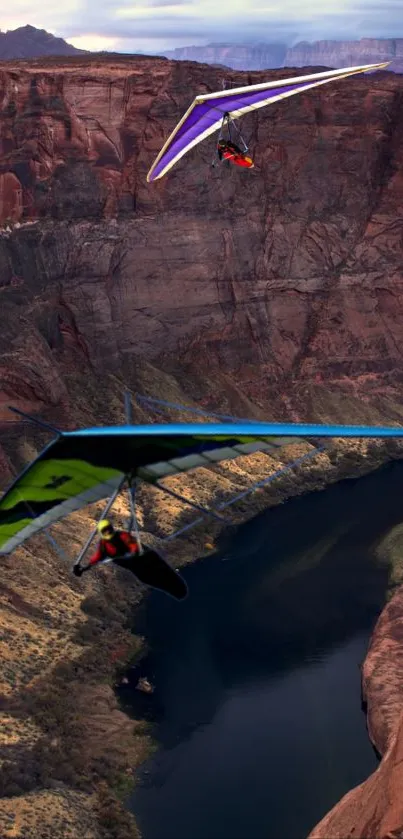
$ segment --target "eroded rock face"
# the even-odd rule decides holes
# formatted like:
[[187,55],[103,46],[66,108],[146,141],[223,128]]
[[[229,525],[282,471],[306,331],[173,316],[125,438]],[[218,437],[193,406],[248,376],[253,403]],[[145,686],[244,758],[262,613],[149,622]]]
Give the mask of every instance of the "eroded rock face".
[[[355,396],[357,406],[369,401],[391,418],[399,415],[403,338],[402,200],[403,196],[403,81],[386,73],[335,83],[254,113],[243,125],[257,163],[253,172],[209,168],[215,143],[207,141],[191,152],[161,181],[147,185],[146,174],[157,152],[196,92],[218,89],[224,77],[218,68],[147,58],[103,60],[80,58],[0,65],[0,209],[4,229],[0,237],[1,306],[6,315],[0,341],[0,406],[12,398],[42,409],[47,404],[66,407],[73,368],[88,376],[119,375],[135,386],[138,361],[145,358],[158,369],[198,381],[197,399],[213,398],[207,376],[228,394],[233,388],[276,416],[312,418],[318,414],[311,391]],[[229,83],[261,82],[265,75],[231,73]],[[276,71],[282,79],[291,72]],[[348,405],[341,412],[348,419]]]

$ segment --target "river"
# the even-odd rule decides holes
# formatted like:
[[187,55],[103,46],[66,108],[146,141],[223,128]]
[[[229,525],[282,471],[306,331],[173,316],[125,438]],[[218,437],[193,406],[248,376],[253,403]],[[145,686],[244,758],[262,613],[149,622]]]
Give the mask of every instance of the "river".
[[[375,544],[402,518],[403,463],[394,464],[360,480],[344,481],[324,491],[292,500],[259,516],[223,539],[218,553],[187,567],[184,573],[191,593],[182,604],[155,592],[145,602],[136,630],[145,634],[151,650],[138,668],[129,673],[129,684],[118,692],[124,707],[153,721],[154,734],[160,748],[143,767],[131,804],[144,839],[301,839],[348,790],[365,779],[378,765],[367,735],[365,716],[361,708],[360,669],[375,621],[385,601],[389,569],[375,560]],[[155,686],[153,695],[144,695],[133,689],[140,675],[146,675]]]

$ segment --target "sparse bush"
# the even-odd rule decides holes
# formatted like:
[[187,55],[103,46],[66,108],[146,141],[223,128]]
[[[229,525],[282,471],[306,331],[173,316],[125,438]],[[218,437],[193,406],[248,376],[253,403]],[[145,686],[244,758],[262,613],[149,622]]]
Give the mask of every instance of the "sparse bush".
[[120,612],[104,600],[98,597],[95,596],[91,597],[87,597],[82,603],[81,608],[84,613],[99,620],[106,623],[110,623],[111,619],[115,621],[120,618]]

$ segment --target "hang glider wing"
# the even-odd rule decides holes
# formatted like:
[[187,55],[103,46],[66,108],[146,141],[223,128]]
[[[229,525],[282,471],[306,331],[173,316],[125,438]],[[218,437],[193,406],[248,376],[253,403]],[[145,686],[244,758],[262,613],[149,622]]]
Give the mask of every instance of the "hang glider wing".
[[390,62],[379,63],[339,69],[268,82],[197,96],[161,149],[147,176],[148,183],[161,178],[193,147],[213,133],[220,129],[224,115],[229,114],[234,120],[249,112],[332,81],[346,78],[359,73],[369,72],[386,68]]
[[86,429],[63,433],[42,452],[21,474],[0,500],[0,554],[8,554],[37,532],[64,518],[73,512],[113,494],[125,475],[137,477],[151,484],[163,478],[244,455],[264,451],[269,452],[278,447],[308,438],[335,437],[403,437],[403,429],[390,427],[344,426],[249,423],[231,424],[186,424],[131,426]]

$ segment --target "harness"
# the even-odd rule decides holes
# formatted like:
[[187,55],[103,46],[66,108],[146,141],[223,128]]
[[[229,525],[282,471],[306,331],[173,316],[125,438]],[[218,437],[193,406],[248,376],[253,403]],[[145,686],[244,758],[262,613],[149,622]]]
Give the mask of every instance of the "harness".
[[121,532],[117,531],[111,540],[102,540],[103,549],[106,555],[111,558],[120,556],[126,554],[128,550],[128,545],[124,538],[122,538]]

